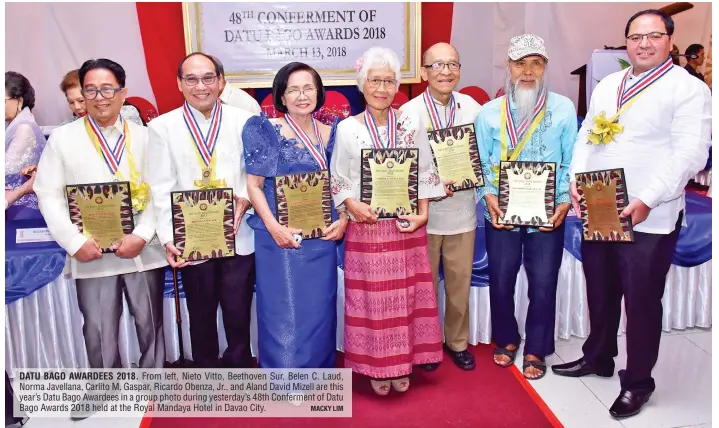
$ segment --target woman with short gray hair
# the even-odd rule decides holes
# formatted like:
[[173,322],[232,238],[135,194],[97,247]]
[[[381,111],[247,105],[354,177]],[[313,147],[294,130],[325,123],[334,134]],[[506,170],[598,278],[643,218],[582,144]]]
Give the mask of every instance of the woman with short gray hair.
[[[373,390],[379,395],[387,395],[392,387],[400,393],[409,389],[409,377],[414,365],[435,367],[442,359],[442,338],[427,244],[426,224],[428,215],[428,200],[446,194],[433,165],[426,132],[421,127],[419,118],[396,111],[391,106],[400,82],[400,62],[395,53],[386,48],[376,47],[366,51],[356,64],[358,86],[367,103],[366,111],[342,121],[337,128],[336,144],[330,167],[334,202],[337,207],[345,207],[350,216],[345,238],[344,272],[345,280],[345,328],[344,332],[345,366],[356,372],[370,377]],[[390,219],[378,218],[383,209],[374,209],[361,200],[362,149],[373,149],[371,161],[380,163],[379,149],[397,149],[392,156],[402,163],[410,158],[403,149],[417,149],[418,165],[415,184],[408,187],[418,196],[417,213]]]

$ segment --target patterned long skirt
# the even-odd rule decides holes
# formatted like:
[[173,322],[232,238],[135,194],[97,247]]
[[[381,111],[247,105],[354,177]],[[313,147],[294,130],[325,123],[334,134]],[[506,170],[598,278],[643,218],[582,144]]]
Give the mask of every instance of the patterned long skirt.
[[410,234],[398,232],[395,220],[381,220],[374,225],[360,224],[350,221],[345,236],[344,279],[345,289],[345,327],[344,331],[345,367],[350,368],[355,372],[377,379],[401,377],[411,374],[413,365],[441,362],[442,358],[442,336],[427,244],[427,235],[425,226]]

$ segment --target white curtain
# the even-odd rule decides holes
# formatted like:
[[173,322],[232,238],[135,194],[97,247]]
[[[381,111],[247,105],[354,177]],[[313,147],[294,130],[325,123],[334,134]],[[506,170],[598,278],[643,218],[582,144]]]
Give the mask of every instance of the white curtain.
[[[29,296],[6,306],[6,371],[11,374],[14,368],[61,368],[84,367],[88,365],[82,333],[82,317],[78,308],[74,281],[62,275],[52,283]],[[662,328],[665,331],[695,327],[711,328],[711,260],[701,265],[691,268],[672,266],[668,275],[666,289],[663,299],[664,313]],[[579,261],[565,250],[559,279],[557,297],[556,338],[568,339],[572,336],[585,337],[589,334],[589,324],[584,275]],[[491,335],[489,292],[488,287],[472,287],[470,295],[470,344],[490,343]],[[139,349],[132,318],[125,307],[120,330],[120,347],[123,366],[128,367],[139,360]],[[164,298],[164,328],[167,360],[175,362],[179,357],[174,299]],[[523,337],[528,304],[526,275],[522,266],[517,282],[515,314]],[[343,273],[338,269],[337,334],[337,349],[343,351],[344,305]],[[186,359],[192,359],[187,308],[184,299],[181,299],[181,310],[184,351]],[[257,355],[257,331],[254,302],[253,302],[251,333],[253,355]],[[218,309],[219,342],[221,352],[226,346],[221,315]],[[440,315],[444,312],[444,288],[440,287]],[[624,319],[622,321],[619,334],[624,333]]]

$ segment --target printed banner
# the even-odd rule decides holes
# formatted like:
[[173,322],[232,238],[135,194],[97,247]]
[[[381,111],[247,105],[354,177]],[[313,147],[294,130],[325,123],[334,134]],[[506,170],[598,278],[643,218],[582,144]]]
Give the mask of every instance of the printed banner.
[[270,87],[276,71],[288,63],[295,61],[307,63],[320,72],[325,85],[352,85],[356,83],[355,61],[370,47],[381,46],[392,49],[400,59],[403,83],[419,83],[420,39],[420,19],[421,9],[419,3],[261,3],[183,3],[186,46],[187,52],[201,51],[219,58],[223,63],[228,82],[241,87]]

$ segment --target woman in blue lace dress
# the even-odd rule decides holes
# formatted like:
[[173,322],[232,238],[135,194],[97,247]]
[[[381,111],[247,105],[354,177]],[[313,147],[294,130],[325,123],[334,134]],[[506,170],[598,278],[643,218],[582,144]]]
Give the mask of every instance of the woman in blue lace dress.
[[35,170],[46,141],[43,133],[36,122],[32,110],[35,104],[35,91],[26,77],[19,73],[10,71],[5,73],[5,122],[6,126],[5,167],[5,209],[14,204],[36,210],[38,209],[37,196],[32,192]]
[[285,113],[285,118],[269,119],[263,116],[252,117],[246,124],[243,131],[243,140],[248,180],[248,191],[255,213],[247,222],[255,231],[256,287],[256,301],[260,368],[335,368],[336,342],[337,241],[342,238],[348,221],[345,212],[337,214],[333,209],[333,223],[323,230],[323,238],[300,240],[301,230],[284,227],[278,222],[275,192],[276,177],[327,170],[334,141],[335,126],[329,127],[312,118],[312,113],[322,107],[325,92],[321,79],[317,72],[306,64],[290,63],[278,71],[273,84],[273,101],[277,110]]

